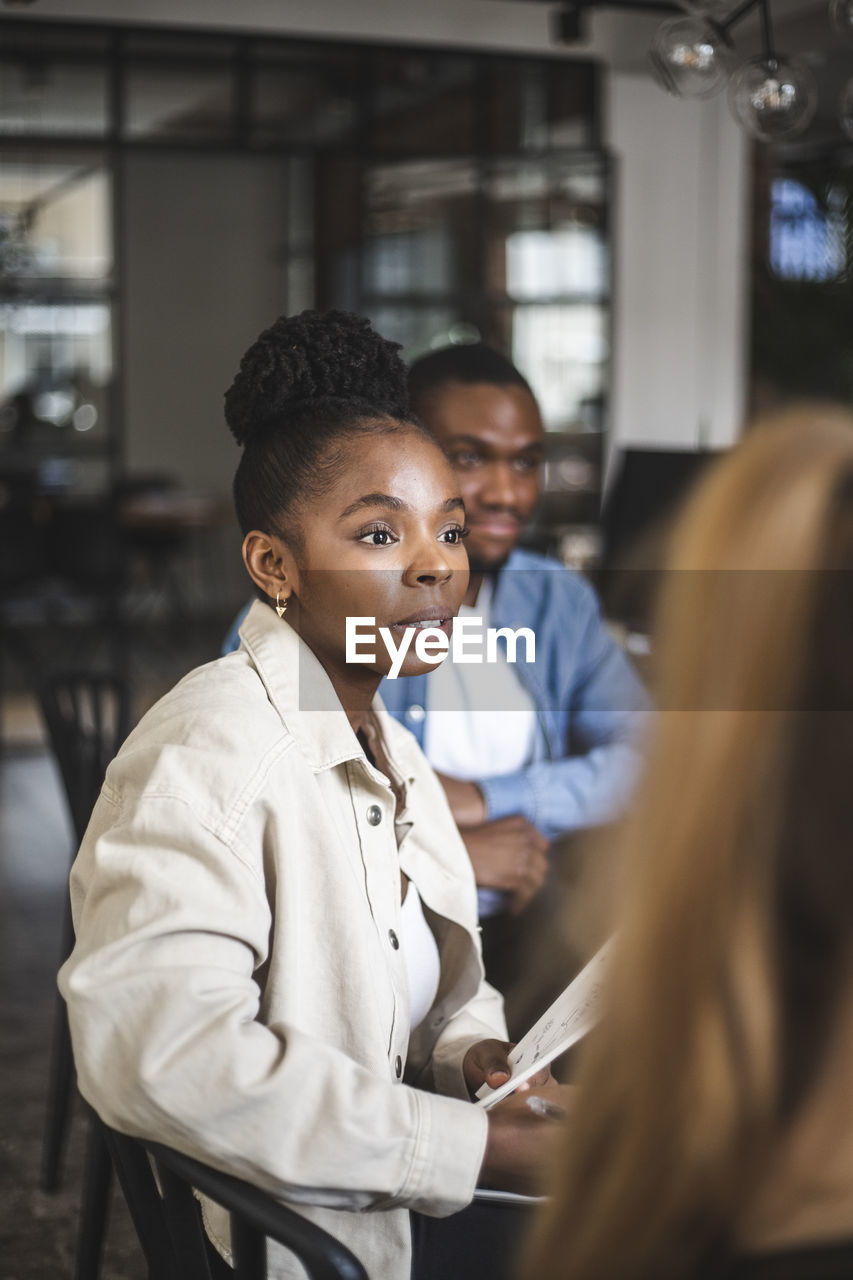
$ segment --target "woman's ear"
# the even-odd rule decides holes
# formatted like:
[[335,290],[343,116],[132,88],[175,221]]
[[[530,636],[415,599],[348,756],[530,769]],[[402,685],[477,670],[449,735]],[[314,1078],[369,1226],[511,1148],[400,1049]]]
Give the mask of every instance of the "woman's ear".
[[276,536],[255,530],[248,533],[243,540],[242,553],[247,570],[254,583],[274,602],[278,597],[283,601],[287,600],[297,587],[297,570],[292,554],[284,542]]

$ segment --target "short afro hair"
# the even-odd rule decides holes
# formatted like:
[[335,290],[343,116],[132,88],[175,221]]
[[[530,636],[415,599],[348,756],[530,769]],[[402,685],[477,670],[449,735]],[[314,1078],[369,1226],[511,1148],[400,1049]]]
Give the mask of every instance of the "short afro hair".
[[422,420],[427,417],[432,398],[446,385],[453,382],[467,384],[485,384],[498,387],[519,386],[533,396],[529,383],[509,359],[494,349],[482,343],[450,345],[430,352],[413,362],[409,370],[408,389],[412,411]]

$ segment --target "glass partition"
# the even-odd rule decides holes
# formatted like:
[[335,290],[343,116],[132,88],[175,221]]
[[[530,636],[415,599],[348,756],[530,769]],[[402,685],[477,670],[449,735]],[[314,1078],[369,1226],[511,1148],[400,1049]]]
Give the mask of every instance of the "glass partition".
[[454,154],[476,152],[481,148],[477,63],[473,57],[452,54],[388,50],[372,53],[370,63],[366,143],[371,150],[401,154]]
[[233,82],[229,66],[181,66],[143,65],[129,66],[126,79],[125,126],[128,138],[185,141],[229,138],[232,128],[233,106]]
[[69,62],[42,52],[37,58],[17,55],[4,48],[0,58],[0,134],[21,136],[104,136],[108,128],[108,82],[106,65],[92,65],[85,62]]
[[[383,333],[401,343],[407,360],[439,344],[484,339],[510,354],[537,392],[549,432],[547,491],[536,545],[558,546],[566,528],[596,512],[610,360],[609,162],[599,147],[599,68],[590,60],[266,38],[228,32],[65,26],[0,17],[0,452],[25,448],[42,457],[121,459],[121,423],[114,416],[122,370],[116,308],[121,292],[122,157],[134,150],[260,154],[276,167],[267,186],[281,232],[269,259],[282,286],[281,311],[341,307],[369,314]],[[239,254],[241,246],[224,244],[220,251]]]
[[112,267],[111,176],[103,156],[95,152],[0,150],[0,469],[38,473],[40,487],[96,487],[105,481],[111,437],[110,390],[112,379]]
[[362,87],[361,60],[357,50],[335,46],[304,46],[278,42],[255,45],[256,61],[252,63],[250,124],[252,141],[261,146],[280,144],[323,148],[351,144],[358,140],[360,132]]

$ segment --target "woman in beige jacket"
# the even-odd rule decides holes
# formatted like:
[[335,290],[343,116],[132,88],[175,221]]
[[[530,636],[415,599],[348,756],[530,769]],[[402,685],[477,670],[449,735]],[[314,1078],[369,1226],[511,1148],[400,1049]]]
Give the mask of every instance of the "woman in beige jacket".
[[[427,626],[447,635],[467,584],[463,507],[452,471],[437,445],[407,414],[404,370],[395,348],[354,315],[307,313],[279,321],[252,345],[226,398],[226,417],[243,453],[234,484],[246,566],[261,596],[244,622],[239,651],[190,673],[145,716],[112,763],[71,877],[76,945],[59,978],[68,1007],[81,1090],[107,1124],[161,1141],[253,1182],[319,1221],[353,1249],[376,1280],[408,1280],[410,1264],[408,1209],[444,1216],[468,1204],[478,1180],[523,1190],[534,1179],[551,1126],[514,1096],[488,1114],[469,1101],[474,1089],[506,1078],[505,1031],[499,997],[482,981],[473,875],[441,788],[409,733],[386,715],[374,691],[391,664],[386,642],[374,633],[373,661],[347,661],[347,618],[372,618],[397,648]],[[227,1258],[227,1227],[212,1206],[205,1207],[208,1233]],[[427,667],[411,643],[401,670],[407,675]],[[275,1275],[302,1274],[284,1251],[275,1255]]]

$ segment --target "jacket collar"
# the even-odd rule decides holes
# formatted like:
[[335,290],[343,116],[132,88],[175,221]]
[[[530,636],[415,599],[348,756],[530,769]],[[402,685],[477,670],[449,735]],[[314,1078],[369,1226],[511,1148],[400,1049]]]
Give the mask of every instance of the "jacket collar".
[[240,627],[239,635],[266,689],[271,702],[307,760],[317,770],[329,768],[351,759],[364,759],[364,754],[329,678],[318,659],[297,633],[264,602],[255,600]]

